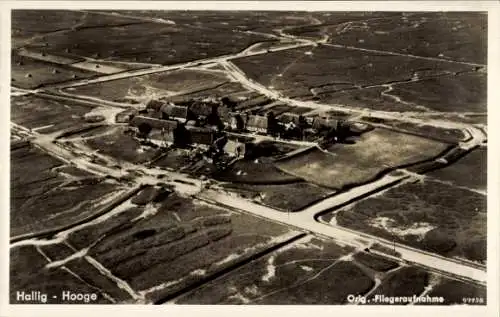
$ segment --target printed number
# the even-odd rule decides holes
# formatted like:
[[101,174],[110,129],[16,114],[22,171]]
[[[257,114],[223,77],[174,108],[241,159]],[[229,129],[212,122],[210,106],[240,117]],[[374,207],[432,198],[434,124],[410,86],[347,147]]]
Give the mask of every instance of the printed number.
[[484,304],[484,298],[480,297],[465,297],[463,298],[462,299],[463,303],[468,304]]

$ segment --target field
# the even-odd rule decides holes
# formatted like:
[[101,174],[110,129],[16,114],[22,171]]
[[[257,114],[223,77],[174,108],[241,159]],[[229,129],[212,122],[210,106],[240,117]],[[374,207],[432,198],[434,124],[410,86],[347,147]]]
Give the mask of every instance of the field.
[[[282,305],[293,304],[347,304],[347,294],[368,296],[369,304],[378,304],[373,300],[376,294],[391,296],[420,295],[426,286],[433,286],[430,296],[442,296],[446,298],[455,292],[448,285],[450,280],[411,266],[401,266],[394,262],[354,250],[317,237],[308,236],[288,246],[275,251],[259,260],[250,263],[225,276],[184,294],[175,299],[174,304],[278,304]],[[453,281],[452,283],[460,287],[463,291],[454,293],[457,300],[460,295],[468,297],[479,296],[484,292],[484,288]],[[380,285],[376,287],[373,281],[375,278],[380,280]],[[447,303],[454,302],[450,299]]]
[[187,90],[182,92],[182,95],[175,95],[167,98],[173,102],[178,102],[187,101],[194,98],[219,98],[226,97],[237,100],[249,98],[257,94],[256,93],[248,90],[243,87],[240,83],[235,82],[231,82],[219,83],[218,81],[214,81],[213,84],[208,85],[199,89],[192,89],[191,91]]
[[487,167],[486,163],[487,153],[487,149],[483,147],[476,149],[466,155],[450,166],[425,174],[432,178],[436,178],[443,181],[452,183],[453,185],[460,186],[486,193],[487,181]]
[[[97,294],[93,304],[340,305],[404,305],[413,303],[383,301],[394,296],[443,296],[442,305],[486,305],[487,219],[487,12],[362,12],[183,10],[13,10],[11,14],[10,261],[10,303],[21,303],[19,291],[47,293],[49,304],[61,304],[63,290]],[[196,143],[181,148],[168,142],[183,136],[175,123],[149,122],[157,128],[146,134],[134,115],[162,117],[158,107],[165,102],[189,107],[189,128]],[[215,104],[222,123],[210,136],[202,129],[220,121],[211,114]],[[278,122],[248,116],[268,116],[272,113]],[[365,296],[368,302],[353,302],[350,297]]]
[[70,170],[61,170],[64,166],[63,162],[29,145],[14,150],[11,154],[11,236],[15,236],[46,231],[73,223],[93,215],[112,198],[124,189],[119,185],[96,177],[72,175]]
[[381,124],[390,128],[394,129],[398,131],[403,131],[410,134],[414,134],[422,136],[431,139],[452,144],[456,144],[461,141],[465,141],[470,139],[470,136],[459,129],[451,129],[443,127],[439,127],[425,124],[426,123],[419,124],[395,120],[383,119],[375,117],[361,117],[362,120],[372,124]]
[[397,296],[411,296],[422,293],[427,285],[430,277],[429,273],[421,269],[413,267],[403,267],[389,275],[381,286],[375,290],[374,295]]
[[242,159],[237,161],[225,170],[215,175],[214,178],[220,181],[238,183],[269,185],[272,184],[276,185],[281,184],[293,183],[301,180],[302,179],[282,171],[275,167],[274,163],[270,160],[266,158],[254,159],[256,160]]
[[104,135],[92,137],[87,137],[85,140],[81,141],[86,146],[99,151],[99,153],[109,157],[119,162],[128,162],[138,164],[150,161],[160,155],[162,151],[161,149],[148,146],[141,145],[140,141],[129,134],[125,133],[123,128],[116,128],[112,133],[108,133]]
[[191,93],[200,90],[204,90],[220,86],[228,82],[228,78],[216,72],[203,71],[197,70],[185,70],[166,72],[161,72],[148,75],[127,78],[111,81],[64,89],[65,93],[94,97],[109,101],[117,102],[140,103],[146,104],[149,100],[169,96],[173,94],[180,94]]
[[317,47],[282,51],[238,59],[233,62],[251,78],[290,97],[307,100],[314,99],[322,103],[343,105],[351,107],[387,111],[397,111],[486,112],[486,74],[472,66],[409,57],[362,50],[351,49],[335,46],[324,45]]
[[464,298],[472,298],[476,299],[476,303],[468,301],[467,304],[487,304],[486,299],[487,299],[486,288],[480,286],[468,284],[453,280],[442,279],[441,283],[433,287],[431,291],[429,292],[429,296],[443,296],[445,299],[445,304],[456,304],[461,305],[465,304]]
[[305,182],[298,182],[296,183],[277,185],[262,185],[234,184],[228,183],[223,185],[224,188],[239,195],[244,198],[250,199],[262,204],[268,206],[284,211],[299,211],[307,206],[328,196],[334,194],[334,191]]
[[[429,57],[434,57],[446,60],[481,63],[486,64],[487,39],[485,34],[487,30],[487,17],[485,13],[479,12],[437,12],[433,13],[413,12],[354,12],[342,12],[330,13],[317,12],[312,15],[324,23],[291,28],[286,32],[298,36],[304,36],[317,39],[328,36],[330,43],[352,47],[385,51],[390,47],[393,52]],[[423,40],[415,42],[414,38],[419,38]],[[394,38],[399,39],[394,44]]]
[[[104,60],[161,64],[173,64],[238,52],[255,43],[268,40],[265,36],[249,33],[233,32],[229,29],[224,30],[209,28],[200,29],[196,26],[182,25],[144,21],[140,24],[134,19],[132,24],[128,23],[119,25],[73,28],[74,27],[44,35],[44,39],[36,43],[28,43],[23,46],[27,49],[34,49],[42,46],[44,51],[50,54],[55,54],[68,50],[75,55],[96,58]],[[197,41],[188,41],[184,39],[196,37]]]
[[162,153],[160,157],[152,162],[152,165],[156,167],[172,169],[177,171],[187,167],[192,163],[193,163],[190,157],[190,153],[188,150],[180,149],[176,149],[172,148],[165,152],[166,153]]
[[280,242],[295,237],[298,233],[285,227],[256,218],[222,209],[194,200],[172,194],[143,206],[134,205],[132,200],[124,203],[113,216],[95,224],[72,232],[66,242],[77,250],[89,247],[88,255],[106,267],[116,277],[127,282],[136,293],[145,297],[147,302],[157,302],[182,289],[187,288],[229,266],[239,262]]
[[429,180],[415,183],[408,183],[392,188],[380,195],[362,200],[339,211],[336,216],[338,225],[396,241],[428,251],[437,253],[450,257],[458,257],[480,262],[484,262],[486,258],[486,196],[472,191]]
[[84,70],[37,60],[13,54],[12,57],[11,82],[12,86],[27,89],[33,89],[38,88],[44,85],[64,82],[74,80],[94,77],[98,75],[96,72]]
[[[61,299],[62,290],[70,290],[75,293],[79,292],[88,294],[95,293],[98,300],[91,302],[97,304],[107,304],[111,303],[100,289],[89,284],[75,275],[65,267],[52,269],[47,269],[45,266],[49,263],[42,253],[32,246],[23,246],[10,249],[10,302],[13,304],[30,304],[30,302],[23,302],[20,298],[18,301],[18,291],[23,291],[28,294],[35,290],[47,294],[46,303],[51,304],[60,304],[64,302]],[[65,301],[64,304],[82,304],[82,302],[71,302]],[[36,304],[41,303],[33,300],[31,304]],[[57,295],[57,298],[52,297]]]
[[333,242],[313,237],[306,237],[293,244],[275,251],[259,260],[250,263],[230,274],[185,294],[174,301],[179,304],[294,304],[298,303],[309,304],[339,304],[344,302],[347,294],[364,294],[373,286],[373,281],[358,268],[350,262],[348,255],[354,251],[351,247],[337,245]]
[[[295,12],[263,11],[257,12],[229,11],[221,12],[199,11],[171,11],[167,12],[159,11],[119,11],[128,14],[148,18],[160,19],[165,21],[169,21],[181,26],[194,26],[201,30],[220,30],[218,31],[236,30],[239,32],[265,32],[271,35],[278,34],[281,29],[312,23],[314,21],[310,16]],[[272,40],[269,36],[267,40]]]
[[93,107],[67,101],[60,101],[33,96],[23,96],[21,97],[12,97],[11,102],[11,120],[15,123],[31,129],[37,129],[37,133],[52,133],[60,130],[85,124],[84,115],[92,111]]
[[58,10],[34,11],[36,10],[12,10],[12,37],[14,43],[24,44],[29,43],[35,39],[46,40],[46,34],[69,31],[74,28],[94,28],[125,25],[142,22],[134,19],[112,16],[113,17],[91,14],[87,12],[76,11]]
[[[444,12],[442,13],[417,13],[401,14],[391,17],[368,21],[346,28],[329,30],[330,41],[336,44],[378,50],[386,50],[389,46],[395,52],[430,57],[436,57],[446,60],[454,60],[486,64],[487,38],[487,15],[480,12],[471,13],[455,12]],[[414,41],[415,37],[425,39],[421,41]],[[398,41],[393,40],[398,37]]]
[[381,173],[397,167],[412,164],[435,157],[447,148],[445,144],[411,135],[394,132],[384,129],[376,129],[362,135],[358,140],[354,140],[354,144],[345,144],[339,143],[331,145],[325,153],[317,149],[294,156],[277,162],[276,166],[283,171],[301,178],[318,185],[335,189],[339,189],[349,186],[364,183],[373,179]]

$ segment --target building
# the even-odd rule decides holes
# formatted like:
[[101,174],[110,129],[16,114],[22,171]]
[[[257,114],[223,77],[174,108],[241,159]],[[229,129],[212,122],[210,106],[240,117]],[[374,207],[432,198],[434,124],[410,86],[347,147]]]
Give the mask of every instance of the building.
[[197,116],[201,118],[207,117],[211,112],[212,110],[212,105],[198,100],[194,102],[189,106],[189,110],[190,110]]
[[233,113],[230,115],[229,126],[232,131],[234,131],[239,132],[245,129],[246,119],[244,116],[238,113]]
[[188,131],[190,136],[190,140],[192,144],[205,145],[209,146],[212,145],[215,140],[215,138],[216,130],[209,128],[204,127],[186,126],[186,130]]
[[157,112],[160,111],[161,107],[168,103],[165,102],[165,101],[153,99],[154,100],[150,100],[146,105],[146,109],[150,109]]
[[140,115],[136,115],[138,116],[134,116],[130,122],[131,125],[137,127],[141,124],[145,123],[152,127],[154,129],[162,130],[163,129],[169,130],[173,130],[177,127],[178,123],[177,121],[172,120],[168,120],[158,119]]
[[234,156],[238,158],[240,157],[244,157],[246,148],[246,143],[236,139],[228,139],[228,140],[223,149],[225,153],[230,154],[228,155]]
[[184,123],[190,119],[190,114],[187,106],[180,106],[172,104],[165,104],[160,107],[160,111],[163,119],[174,120]]
[[338,118],[327,116],[318,116],[320,117],[315,117],[312,123],[312,128],[318,130],[324,129],[337,128],[337,127],[339,123],[340,122],[344,120]]
[[352,134],[359,135],[369,131],[373,129],[373,126],[370,125],[366,123],[358,122],[348,122],[347,124],[349,128],[349,130]]
[[161,141],[170,142],[174,142],[174,132],[179,122],[172,120],[165,120],[148,117],[139,115],[140,116],[134,116],[130,122],[131,126],[138,127],[142,124],[148,124],[152,129],[148,136],[151,139]]
[[268,129],[268,119],[266,116],[254,115],[249,115],[245,126],[248,131],[262,133],[267,133]]
[[298,125],[300,116],[299,114],[288,112],[286,112],[278,116],[278,121],[285,124],[288,123],[293,123],[296,125]]
[[118,123],[129,123],[130,121],[138,112],[136,109],[128,109],[116,114],[115,118],[115,122]]

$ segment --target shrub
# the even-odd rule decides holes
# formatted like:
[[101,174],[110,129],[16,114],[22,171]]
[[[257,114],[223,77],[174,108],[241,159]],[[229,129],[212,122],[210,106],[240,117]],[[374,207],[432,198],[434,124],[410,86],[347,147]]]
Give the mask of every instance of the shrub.
[[432,230],[427,233],[423,240],[423,244],[424,248],[430,251],[442,254],[448,253],[455,248],[457,244],[453,237],[451,237],[449,231],[437,228]]

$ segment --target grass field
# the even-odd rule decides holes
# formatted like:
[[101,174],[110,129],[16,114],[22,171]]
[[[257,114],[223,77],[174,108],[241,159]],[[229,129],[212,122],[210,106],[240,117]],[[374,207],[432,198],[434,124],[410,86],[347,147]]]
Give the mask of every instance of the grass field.
[[363,252],[358,252],[353,257],[356,261],[365,265],[376,271],[381,272],[389,271],[398,267],[398,263],[392,261],[387,259],[380,256],[375,255]]
[[[442,279],[438,285],[434,286],[430,292],[429,291],[429,296],[442,296],[445,300],[445,304],[455,304],[459,305],[463,304],[476,305],[487,305],[487,298],[486,287],[470,284],[468,284],[458,281],[446,279]],[[470,300],[466,302],[465,298],[473,299],[474,302]]]
[[469,188],[486,193],[487,185],[487,148],[478,148],[469,153],[451,165],[441,169],[433,171],[427,174],[429,176],[443,181],[450,182],[455,185]]
[[313,97],[321,103],[334,104],[385,111],[431,111],[454,112],[458,111],[485,112],[486,96],[485,74],[471,66],[392,55],[383,53],[349,49],[324,45],[319,47],[283,51],[233,60],[235,64],[245,72],[249,77],[290,97],[307,100]]
[[174,22],[176,25],[187,26],[195,26],[202,30],[217,30],[221,31],[234,30],[241,32],[251,31],[256,32],[264,32],[273,34],[277,34],[278,30],[285,28],[312,23],[311,17],[300,12],[259,11],[249,11],[245,12],[239,11],[222,11],[215,12],[194,10],[189,12],[183,11],[158,11],[142,10],[140,11],[120,11],[128,14],[148,18],[152,18],[161,19]]
[[314,202],[334,194],[334,191],[305,182],[297,182],[297,183],[278,185],[259,185],[233,184],[229,183],[224,185],[224,188],[239,195],[244,198],[251,199],[259,203],[284,211],[299,211],[308,205]]
[[388,297],[393,296],[411,296],[421,294],[426,286],[428,285],[430,274],[422,269],[414,267],[402,267],[402,268],[392,273],[385,279],[384,283],[375,290],[374,295],[384,295]]
[[275,167],[275,165],[270,160],[263,158],[252,160],[245,159],[239,160],[225,170],[215,175],[214,178],[218,180],[227,182],[265,185],[266,184],[286,184],[301,181],[301,178],[282,171]]
[[190,165],[192,163],[190,158],[190,154],[189,150],[181,149],[174,149],[172,148],[165,152],[159,159],[155,160],[152,164],[153,166],[175,170],[179,170]]
[[107,16],[92,14],[86,12],[62,10],[12,10],[12,37],[14,43],[19,42],[25,44],[28,40],[39,39],[43,41],[47,39],[46,34],[52,33],[69,31],[73,29],[86,28],[96,28],[108,26],[117,26],[142,22],[134,19],[112,16]]
[[99,210],[100,205],[104,203],[123,189],[121,187],[98,178],[88,177],[79,177],[66,173],[62,173],[57,169],[62,166],[63,162],[30,146],[26,146],[13,151],[11,158],[11,220],[10,224],[12,236],[48,230],[73,223],[86,218]]
[[175,103],[177,99],[181,101],[185,100],[189,100],[195,98],[218,98],[227,97],[231,98],[233,96],[244,98],[247,96],[250,96],[256,93],[250,91],[245,88],[239,83],[235,82],[231,82],[221,83],[221,81],[214,81],[213,84],[207,85],[198,89],[185,90],[183,94],[181,95],[170,97],[169,100],[171,100]]
[[428,251],[451,257],[460,257],[475,261],[484,262],[486,258],[486,196],[471,191],[442,183],[427,181],[416,183],[409,183],[392,188],[382,195],[362,200],[353,205],[338,212],[336,218],[339,225],[410,245]]
[[353,251],[350,247],[337,245],[334,241],[312,237],[300,240],[293,244],[275,251],[256,261],[250,263],[221,278],[208,283],[201,287],[185,294],[174,302],[178,304],[339,304],[344,303],[347,293],[364,294],[372,285],[372,281],[352,264],[339,259]]
[[[331,42],[338,44],[378,50],[386,50],[389,46],[391,51],[407,54],[486,64],[487,38],[487,15],[480,12],[444,12],[440,13],[407,13],[385,18],[368,21],[358,27],[345,28],[337,31],[334,27],[330,30]],[[414,42],[414,38],[420,38],[422,41]],[[394,38],[400,39],[394,43]]]
[[24,96],[20,97],[12,97],[11,102],[11,121],[31,129],[40,128],[45,127],[37,131],[40,133],[49,133],[76,126],[85,124],[84,115],[92,111],[93,107],[67,101],[59,101],[33,96]]
[[137,291],[143,291],[147,298],[154,302],[180,289],[187,287],[198,280],[245,258],[293,236],[298,233],[285,227],[250,216],[232,212],[173,194],[161,203],[148,204],[142,209],[121,207],[123,211],[103,222],[73,233],[70,238],[70,243],[81,248],[92,246],[88,253],[118,277],[126,281]]
[[94,72],[51,63],[38,60],[13,54],[12,56],[11,79],[12,86],[25,89],[33,89],[38,88],[44,85],[59,83],[67,81],[94,77],[98,75],[98,73]]
[[276,166],[283,171],[301,178],[315,184],[335,189],[340,189],[344,187],[366,182],[373,179],[382,172],[396,167],[416,163],[434,157],[446,149],[446,145],[442,143],[407,134],[394,132],[384,129],[377,129],[364,134],[352,144],[333,144],[325,152],[314,150],[286,159],[277,162]]
[[[318,39],[329,35],[329,42],[341,45],[385,51],[389,50],[397,53],[469,62],[486,63],[486,43],[487,19],[485,14],[478,12],[403,12],[338,12],[332,13],[317,12],[312,15],[324,23],[316,25],[308,25],[287,30],[290,34]],[[417,43],[413,42],[415,38],[422,39]],[[398,38],[397,43],[393,43],[394,38]]]
[[382,119],[374,117],[362,117],[362,121],[363,120],[370,123],[376,123],[386,125],[391,128],[422,136],[428,138],[437,140],[448,143],[453,144],[469,139],[470,137],[467,133],[467,135],[459,129],[451,129],[429,125],[423,124],[419,124],[394,120]]
[[142,146],[139,141],[132,136],[124,133],[124,129],[117,129],[111,134],[107,134],[103,136],[98,136],[94,138],[88,138],[82,141],[86,146],[99,151],[99,153],[110,157],[118,161],[124,161],[138,164],[150,161],[161,153],[160,149],[147,146]]
[[73,94],[95,97],[105,100],[117,102],[122,102],[126,101],[133,102],[141,102],[145,104],[150,100],[168,96],[172,94],[183,93],[188,93],[211,88],[216,87],[228,82],[227,78],[219,73],[214,72],[184,69],[176,71],[156,73],[148,75],[127,78],[106,82],[90,84],[88,85],[65,89],[65,92]]
[[[133,24],[129,23],[118,25],[76,28],[46,34],[44,39],[33,43],[29,43],[24,46],[28,49],[33,49],[43,45],[45,52],[55,54],[69,50],[72,54],[107,60],[161,64],[173,64],[238,52],[255,43],[268,40],[268,38],[259,34],[234,32],[229,29],[224,30],[207,28],[200,30],[197,26],[178,25],[145,21],[138,23],[134,20]],[[196,41],[186,41],[185,38],[196,38]]]
[[[111,302],[106,299],[98,288],[83,281],[66,270],[60,268],[50,270],[44,268],[48,261],[32,246],[24,246],[14,248],[10,250],[10,304],[43,304],[39,301],[24,302],[17,299],[17,292],[24,292],[28,294],[35,290],[47,295],[47,304],[62,304],[62,290],[70,290],[75,293],[85,293],[89,294],[94,293],[97,295],[97,301],[93,302],[95,304],[108,304]],[[63,304],[83,304],[80,302],[73,302],[67,301]]]

